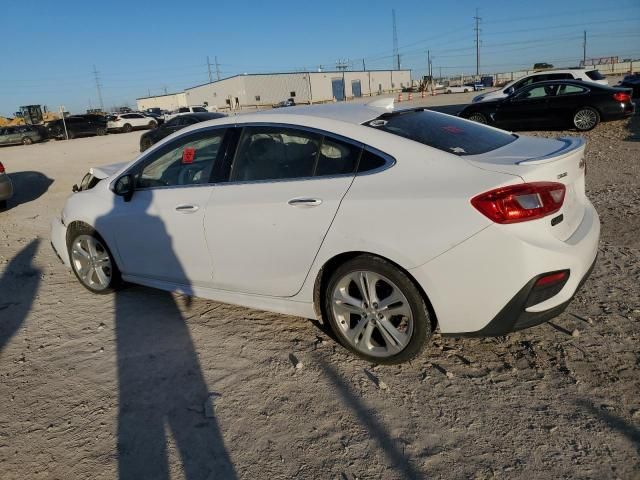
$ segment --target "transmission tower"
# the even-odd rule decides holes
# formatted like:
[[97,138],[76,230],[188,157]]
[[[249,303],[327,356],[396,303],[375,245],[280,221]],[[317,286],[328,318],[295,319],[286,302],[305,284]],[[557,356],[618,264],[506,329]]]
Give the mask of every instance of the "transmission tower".
[[99,74],[97,70],[95,65],[93,65],[93,72],[96,84],[97,92],[101,111],[104,111],[103,100],[101,91],[102,85],[100,81]]
[[475,26],[474,28],[476,36],[475,40],[476,46],[476,76],[479,76],[480,66],[480,27],[479,27],[481,19],[478,15],[478,10],[476,7],[476,15],[473,17],[475,21]]
[[393,36],[393,49],[394,61],[396,70],[400,70],[400,57],[398,47],[398,42],[396,22],[396,18],[395,9],[392,9]]

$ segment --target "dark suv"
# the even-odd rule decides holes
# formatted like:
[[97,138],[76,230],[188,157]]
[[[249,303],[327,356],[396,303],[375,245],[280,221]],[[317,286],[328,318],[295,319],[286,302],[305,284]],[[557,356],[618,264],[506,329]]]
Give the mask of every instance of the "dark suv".
[[[103,116],[95,114],[88,114],[84,115],[76,115],[65,118],[66,128],[69,139],[71,139],[82,136],[103,135],[107,134],[107,119]],[[62,120],[58,119],[48,123],[47,128],[50,138],[65,139],[65,127]]]

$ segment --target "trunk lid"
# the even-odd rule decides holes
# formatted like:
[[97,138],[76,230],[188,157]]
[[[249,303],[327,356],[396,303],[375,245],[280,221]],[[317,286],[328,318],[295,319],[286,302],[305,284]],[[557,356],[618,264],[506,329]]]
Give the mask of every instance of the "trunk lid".
[[[551,233],[560,240],[567,240],[575,231],[582,221],[588,200],[585,191],[585,140],[579,137],[570,137],[551,139],[522,136],[515,141],[501,148],[484,154],[464,157],[470,163],[479,168],[486,170],[517,175],[525,182],[545,181],[563,183],[566,189],[564,202],[560,211],[541,220],[547,224]],[[562,219],[557,218],[562,214]]]

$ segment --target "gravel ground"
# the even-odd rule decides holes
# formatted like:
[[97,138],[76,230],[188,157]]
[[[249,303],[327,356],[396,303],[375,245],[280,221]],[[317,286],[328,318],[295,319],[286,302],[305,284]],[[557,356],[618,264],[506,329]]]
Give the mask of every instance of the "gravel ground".
[[[48,245],[48,220],[58,213],[73,183],[78,182],[88,166],[124,160],[136,155],[139,132],[0,149],[0,158],[18,185],[17,205],[0,214],[0,477],[4,479],[121,479],[318,478],[322,479],[489,478],[640,478],[640,255],[640,117],[631,120],[604,124],[587,134],[588,193],[600,213],[603,226],[599,260],[594,272],[566,312],[551,323],[502,338],[457,340],[436,336],[423,355],[409,364],[391,367],[374,366],[349,356],[315,322],[132,286],[113,296],[92,296],[63,268]],[[572,135],[576,132],[530,132],[546,136]]]

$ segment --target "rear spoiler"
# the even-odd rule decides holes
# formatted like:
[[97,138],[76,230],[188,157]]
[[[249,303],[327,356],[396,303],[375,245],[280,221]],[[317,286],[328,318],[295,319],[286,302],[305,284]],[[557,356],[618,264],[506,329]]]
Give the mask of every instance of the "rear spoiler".
[[586,148],[586,141],[580,137],[561,137],[556,139],[557,140],[563,142],[563,146],[556,150],[542,156],[522,160],[515,163],[519,165],[525,164],[529,165],[542,164],[550,161],[554,161],[572,154],[577,150]]

